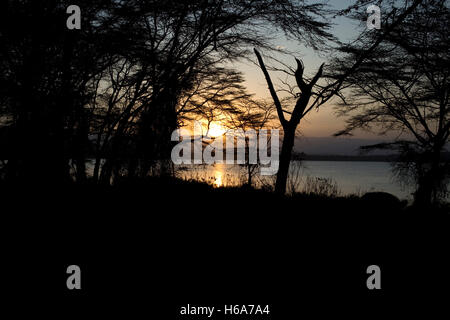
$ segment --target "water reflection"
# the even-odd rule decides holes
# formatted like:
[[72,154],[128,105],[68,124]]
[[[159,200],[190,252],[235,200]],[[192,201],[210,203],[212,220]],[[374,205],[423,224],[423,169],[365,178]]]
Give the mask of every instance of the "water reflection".
[[[302,191],[304,187],[304,182],[307,176],[333,179],[337,184],[342,194],[362,194],[369,191],[383,191],[391,193],[401,198],[406,199],[410,198],[411,190],[402,188],[392,180],[391,168],[389,163],[381,162],[361,162],[355,161],[351,162],[341,161],[336,162],[330,161],[305,161],[301,163],[293,160],[290,170],[290,181],[296,185],[294,187],[296,191]],[[246,181],[247,175],[245,167],[236,165],[216,164],[214,165],[191,165],[181,166],[177,173],[177,177],[187,180],[192,180],[209,183],[215,187],[232,187],[241,185]],[[269,184],[273,187],[274,183],[274,176],[262,176],[255,174],[253,181],[253,185],[258,188],[264,183]],[[300,171],[300,176],[295,178],[295,170],[292,170],[297,166],[301,166],[305,169]]]
[[212,167],[213,171],[213,175],[214,179],[213,186],[216,187],[220,187],[225,186],[225,178],[227,169],[224,164],[214,164]]
[[214,184],[215,187],[221,187],[223,184],[223,172],[218,170],[215,170],[214,175],[215,179]]
[[203,182],[210,184],[214,187],[231,187],[238,186],[242,184],[241,178],[242,176],[243,170],[240,166],[223,164],[215,164],[213,165],[192,165],[182,166],[176,167],[176,175],[180,178],[186,180],[191,180]]

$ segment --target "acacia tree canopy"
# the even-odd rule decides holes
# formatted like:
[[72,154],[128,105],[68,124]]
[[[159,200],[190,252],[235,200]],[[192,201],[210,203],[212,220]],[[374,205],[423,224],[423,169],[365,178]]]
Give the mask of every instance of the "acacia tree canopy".
[[[408,139],[375,147],[398,147],[404,156],[402,160],[414,161],[414,166],[406,165],[417,184],[416,201],[429,203],[433,195],[447,189],[448,164],[442,163],[441,155],[448,143],[450,132],[449,82],[450,66],[448,25],[450,16],[450,11],[446,2],[442,0],[426,0],[404,22],[395,28],[346,81],[350,88],[339,110],[344,115],[349,115],[346,128],[337,134],[349,134],[357,128],[381,130],[385,132],[396,131],[402,133]],[[376,36],[376,32],[368,32],[355,43],[341,48],[343,56],[335,61],[334,66],[336,70],[346,69],[352,62]],[[390,24],[388,19],[384,24]]]

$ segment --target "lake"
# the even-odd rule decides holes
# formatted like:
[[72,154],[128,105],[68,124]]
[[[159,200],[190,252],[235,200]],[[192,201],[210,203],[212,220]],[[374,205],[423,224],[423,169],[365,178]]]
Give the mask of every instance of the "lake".
[[[315,178],[325,178],[332,179],[337,185],[342,195],[355,194],[363,194],[370,191],[382,191],[391,193],[402,199],[412,200],[413,188],[405,189],[393,178],[390,162],[352,161],[293,161],[290,168],[290,185],[295,186],[295,191],[301,191],[308,176]],[[246,171],[245,167],[234,165],[217,164],[213,165],[198,165],[178,166],[177,174],[180,178],[197,180],[207,182],[217,186],[235,186],[240,185],[246,181]],[[260,176],[258,172],[253,179],[255,186],[260,187],[264,185],[274,184],[275,176]]]

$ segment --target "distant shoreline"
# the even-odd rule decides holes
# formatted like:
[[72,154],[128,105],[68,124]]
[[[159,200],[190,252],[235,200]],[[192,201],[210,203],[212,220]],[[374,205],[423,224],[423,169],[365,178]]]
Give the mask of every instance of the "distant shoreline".
[[[319,155],[300,153],[295,153],[292,158],[294,160],[321,161],[356,161],[379,162],[394,162],[398,161],[398,155],[394,154],[378,155]],[[450,152],[446,152],[442,154],[442,161],[447,162],[445,161],[450,161]]]
[[293,156],[293,160],[319,161],[356,161],[379,162],[393,162],[397,160],[398,156],[396,155],[371,155],[363,156],[341,155],[313,155],[301,154],[297,154]]

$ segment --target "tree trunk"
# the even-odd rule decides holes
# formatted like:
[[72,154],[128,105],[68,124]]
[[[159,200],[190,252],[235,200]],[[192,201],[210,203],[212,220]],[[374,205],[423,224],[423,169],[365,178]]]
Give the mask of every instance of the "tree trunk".
[[442,183],[442,179],[446,176],[441,172],[440,161],[441,163],[441,156],[442,144],[436,144],[433,151],[430,156],[429,162],[426,162],[430,165],[430,169],[428,169],[418,181],[418,187],[415,193],[414,198],[414,206],[424,208],[430,207],[433,203],[437,201],[437,196]]
[[430,172],[427,172],[420,180],[419,178],[418,187],[414,195],[414,206],[421,208],[425,208],[431,206],[432,200],[432,189],[433,191],[432,185],[430,179]]
[[177,122],[176,105],[178,100],[177,91],[167,89],[158,96],[147,108],[141,118],[141,122],[139,125],[139,129],[137,145],[137,155],[140,160],[140,176],[143,177],[147,176],[152,165],[156,162],[159,164],[159,174],[162,176],[171,174],[170,167],[165,163],[170,160],[173,143],[171,139],[172,132],[177,128]]
[[95,160],[94,168],[93,172],[93,176],[92,178],[94,183],[97,183],[99,179],[100,165],[101,159],[100,155],[97,150],[97,154]]
[[291,158],[292,151],[294,143],[295,135],[295,127],[285,130],[283,140],[279,162],[279,167],[276,181],[275,192],[279,194],[285,194]]
[[297,63],[297,69],[295,73],[296,82],[301,91],[301,93],[291,114],[291,117],[289,121],[284,117],[284,111],[272,82],[270,76],[258,51],[254,49],[256,55],[267,82],[270,92],[274,102],[281,125],[283,126],[284,132],[283,142],[279,162],[279,168],[276,181],[275,192],[279,194],[284,194],[286,191],[286,187],[292,151],[294,143],[296,129],[300,122],[300,121],[310,109],[305,112],[312,94],[312,89],[321,76],[323,68],[323,63],[320,67],[313,79],[308,83],[305,82],[303,78],[303,64],[300,60],[296,59]]

